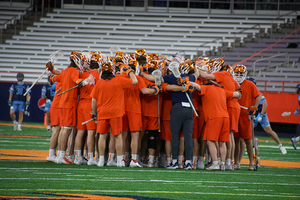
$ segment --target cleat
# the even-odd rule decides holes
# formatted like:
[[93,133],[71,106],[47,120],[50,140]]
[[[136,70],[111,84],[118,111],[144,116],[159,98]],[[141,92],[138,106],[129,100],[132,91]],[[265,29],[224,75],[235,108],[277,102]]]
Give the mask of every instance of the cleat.
[[154,163],[148,161],[148,168],[153,168],[154,167]]
[[179,167],[179,169],[184,169],[184,164],[183,163],[178,165]]
[[136,167],[141,168],[142,166],[135,160],[131,160],[129,167]]
[[291,138],[292,145],[296,151],[297,147],[297,144],[296,137],[292,137],[294,138]]
[[82,157],[78,159],[75,159],[74,163],[77,165],[86,165],[87,163],[87,161]]
[[238,163],[234,163],[233,165],[233,169],[236,170],[240,170],[240,164]]
[[285,148],[286,147],[281,146],[279,147],[282,153],[282,154],[286,154],[287,152]]
[[98,167],[103,167],[104,166],[104,162],[99,161],[97,164]]
[[198,161],[197,164],[197,169],[205,169],[204,162],[202,161]]
[[19,127],[18,126],[17,131],[22,131],[21,127]]
[[123,159],[122,161],[118,162],[117,163],[117,167],[125,167],[125,160]]
[[18,122],[14,122],[14,130],[17,131],[18,129]]
[[261,157],[257,157],[257,167],[260,167],[260,162],[261,164],[260,158]]
[[225,165],[219,165],[220,167],[220,171],[225,171]]
[[192,170],[192,166],[191,163],[187,163],[184,168],[186,170]]
[[46,161],[49,162],[55,162],[56,160],[56,155],[51,155],[49,156],[48,154]]
[[116,163],[113,159],[112,161],[108,161],[107,164],[107,166],[117,166],[117,161]]
[[75,159],[75,155],[70,155],[72,156],[65,156],[65,158],[67,158],[70,162],[74,163]]
[[225,170],[233,171],[234,169],[232,165],[225,165]]
[[217,171],[221,170],[220,169],[220,167],[217,163],[216,165],[212,164],[212,165],[206,168],[206,170]]
[[65,158],[57,158],[56,163],[59,164],[75,164],[67,159],[69,158],[63,157]]
[[97,161],[94,159],[89,159],[87,163],[87,165],[97,165]]
[[172,162],[167,166],[165,167],[168,169],[179,169],[179,167],[177,161],[174,165]]
[[193,170],[197,169],[197,164],[192,164],[192,168]]
[[253,171],[255,170],[255,165],[254,164],[250,164],[248,170]]

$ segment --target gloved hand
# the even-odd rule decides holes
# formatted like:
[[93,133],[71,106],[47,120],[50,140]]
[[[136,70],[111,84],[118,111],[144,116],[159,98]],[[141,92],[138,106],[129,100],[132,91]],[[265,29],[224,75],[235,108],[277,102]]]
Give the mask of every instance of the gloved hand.
[[162,92],[162,87],[160,86],[155,85],[151,85],[150,88],[154,89],[157,91],[152,95],[157,95],[157,94]]
[[48,68],[49,71],[52,71],[54,69],[54,65],[49,61],[48,63],[47,61],[46,68]]
[[31,114],[29,112],[28,109],[30,102],[26,101],[25,105],[25,109],[24,114],[28,116]]
[[195,87],[191,85],[193,84],[191,83],[186,83],[188,84],[183,84],[184,90],[183,88],[182,92],[186,92],[191,93],[195,90]]
[[257,107],[253,106],[252,106],[248,109],[250,109],[249,115],[254,115],[256,113]]
[[297,108],[294,113],[294,115],[298,115],[299,114],[299,110]]
[[93,120],[97,120],[97,114],[92,111],[91,112],[91,116]]
[[183,77],[185,78],[178,78],[177,80],[177,84],[180,85],[186,84],[189,80],[189,78],[187,77]]
[[10,108],[12,105],[12,101],[10,100],[8,100],[8,104]]
[[76,83],[79,87],[83,87],[84,86],[83,83],[84,79],[78,79],[76,82]]
[[258,113],[257,117],[256,117],[255,121],[260,122],[262,121],[263,114],[262,116],[261,113]]

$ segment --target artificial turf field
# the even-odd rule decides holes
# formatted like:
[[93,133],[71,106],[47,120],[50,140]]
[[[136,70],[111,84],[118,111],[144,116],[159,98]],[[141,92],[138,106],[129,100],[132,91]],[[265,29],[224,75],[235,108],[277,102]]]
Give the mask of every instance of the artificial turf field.
[[13,131],[12,122],[0,122],[0,199],[105,199],[273,199],[300,199],[300,150],[294,150],[291,145],[290,138],[280,138],[287,151],[287,155],[282,155],[276,143],[269,137],[259,137],[259,156],[261,160],[261,167],[256,171],[248,171],[248,161],[246,153],[241,166],[241,170],[229,171],[185,170],[168,170],[164,168],[132,168],[102,167],[82,165],[59,165],[45,161],[49,147],[49,134],[41,123],[24,123],[21,131]]

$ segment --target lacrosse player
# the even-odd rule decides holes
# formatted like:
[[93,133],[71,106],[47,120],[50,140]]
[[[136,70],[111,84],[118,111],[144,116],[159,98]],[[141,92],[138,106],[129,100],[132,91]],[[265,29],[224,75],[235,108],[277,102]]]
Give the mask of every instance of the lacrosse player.
[[[296,88],[296,92],[298,95],[298,101],[299,107],[295,110],[294,115],[298,115],[300,110],[300,84],[297,84]],[[295,150],[296,148],[297,150],[297,142],[299,141],[300,137],[300,136],[295,137],[291,138],[292,144]]]
[[[95,144],[96,124],[94,120],[84,124],[81,124],[91,119],[91,115],[90,114],[92,110],[91,107],[92,99],[90,95],[91,92],[94,87],[95,83],[99,80],[99,73],[97,69],[99,68],[99,63],[101,63],[101,59],[100,52],[88,52],[86,53],[82,53],[81,58],[82,66],[84,70],[79,76],[79,78],[84,80],[89,83],[82,87],[79,88],[79,98],[77,110],[77,134],[75,140],[75,159],[74,163],[78,165],[84,164],[93,165],[98,165],[94,157],[95,148]],[[88,162],[84,159],[82,150],[84,146],[85,138],[86,140],[87,148]],[[86,130],[87,132],[87,137],[86,134]]]
[[[23,82],[24,78],[24,74],[22,73],[18,73],[16,77],[17,78],[17,82],[12,84],[9,90],[9,95],[8,104],[10,107],[10,116],[14,124],[14,130],[17,131],[22,131],[21,126],[21,125],[23,121],[23,115],[29,115],[28,109],[30,102],[30,90],[25,97],[23,94],[29,89],[29,85],[28,85]],[[18,123],[17,121],[16,114],[15,114],[18,110]]]
[[122,152],[122,117],[125,113],[124,92],[124,88],[129,88],[133,85],[138,83],[137,79],[132,69],[126,68],[124,66],[123,70],[129,78],[115,77],[113,73],[113,69],[111,63],[104,63],[101,67],[101,74],[100,72],[101,79],[97,83],[92,91],[91,95],[92,99],[92,110],[91,114],[93,118],[98,120],[97,127],[97,132],[100,133],[99,145],[99,161],[97,166],[101,167],[104,166],[104,155],[106,147],[106,141],[110,132],[110,128],[113,136],[115,140],[117,157],[117,167],[125,167],[125,163],[123,159]]
[[[220,59],[212,59],[208,64],[208,73],[206,73],[202,71],[200,71],[200,77],[206,80],[211,80],[215,81],[223,86],[225,90],[232,91],[237,91],[239,86],[239,84],[235,81],[231,75],[231,66],[226,65],[225,67],[223,58],[218,58]],[[234,140],[234,132],[238,132],[238,123],[240,112],[240,106],[238,100],[235,98],[231,98],[233,99],[228,99],[227,104],[227,110],[229,115],[230,125],[230,132],[229,136],[230,138],[228,142],[226,142],[227,153],[226,158],[226,162],[225,169],[228,170],[233,170],[232,166],[232,162],[234,154],[235,145]]]
[[[239,83],[242,90],[242,96],[239,100],[240,105],[249,109],[250,111],[242,109],[240,114],[238,131],[235,135],[235,158],[234,169],[240,169],[240,162],[244,153],[245,147],[245,143],[246,143],[248,156],[250,161],[248,170],[254,170],[255,166],[253,156],[253,147],[252,120],[254,119],[254,115],[261,100],[261,94],[255,85],[255,84],[248,80],[245,80],[247,76],[247,68],[243,65],[235,65],[233,72],[233,76],[235,80]],[[245,142],[240,142],[240,139],[243,139]]]
[[46,119],[47,127],[47,131],[50,132],[51,132],[50,113],[50,107],[54,97],[55,93],[55,85],[50,80],[53,76],[54,75],[49,75],[47,84],[42,87],[41,96],[45,101],[45,107],[44,112],[45,112],[47,117]]
[[[273,130],[271,127],[266,111],[268,106],[266,98],[261,94],[261,100],[259,104],[258,108],[255,114],[254,127],[256,127],[258,123],[262,126],[263,130],[270,135],[275,142],[279,145],[279,149],[281,150],[282,154],[286,154],[287,152],[285,148],[286,147],[283,147],[279,139],[277,134]],[[259,139],[255,138],[256,142],[254,143],[256,144],[255,149],[255,155],[258,155],[258,140]],[[256,81],[255,79],[251,77],[247,77],[247,80],[249,80],[253,82],[256,86]]]
[[[75,86],[81,86],[84,79],[79,79],[79,69],[80,71],[78,60],[80,60],[80,53],[72,51],[70,57],[70,62],[69,66],[65,69],[61,71],[59,75],[54,76],[53,80],[61,83],[61,92],[62,90],[61,98],[59,102],[60,114],[60,123],[61,129],[59,137],[58,150],[60,150],[59,154],[56,160],[57,164],[75,164],[66,157],[66,153],[69,135],[72,133],[72,138],[76,137],[74,131],[77,124],[77,111],[76,113],[77,107],[78,91]],[[49,61],[46,65],[49,70],[53,73],[55,69],[53,64]],[[71,143],[69,152],[69,156],[73,156],[71,147],[74,143]],[[66,92],[66,91],[74,87],[76,88]]]
[[[46,159],[49,162],[55,162],[57,157],[56,154],[56,149],[58,145],[58,141],[59,135],[61,129],[60,124],[60,112],[59,103],[61,96],[57,96],[55,95],[51,104],[50,111],[50,119],[52,127],[52,135],[50,139],[50,142],[49,153]],[[49,82],[51,82],[51,84],[55,85],[55,94],[59,91],[60,91],[61,86],[61,82],[54,83],[53,80],[53,76],[50,76],[49,78]]]

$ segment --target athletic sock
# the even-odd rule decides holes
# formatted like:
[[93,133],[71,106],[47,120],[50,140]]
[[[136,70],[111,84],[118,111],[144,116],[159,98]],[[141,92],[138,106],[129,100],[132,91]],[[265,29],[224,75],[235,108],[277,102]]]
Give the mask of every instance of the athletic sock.
[[154,160],[155,156],[151,155],[149,155],[149,159],[148,162],[153,163],[154,163]]
[[66,151],[60,151],[59,156],[59,158],[63,159],[65,157],[66,153]]
[[198,157],[197,156],[193,156],[193,163],[194,165],[197,164]]
[[167,164],[168,166],[171,162],[171,157],[167,157]]
[[19,122],[18,127],[19,128],[21,128],[21,124]]
[[88,152],[88,160],[93,159],[94,155],[94,152]]
[[113,161],[115,154],[113,153],[109,153],[109,156],[108,161]]
[[225,162],[221,162],[220,165],[225,165]]
[[231,165],[231,159],[226,159],[226,165]]
[[49,156],[54,155],[55,155],[56,151],[55,149],[49,149]]
[[47,129],[51,129],[51,126],[49,125],[47,125]]
[[137,154],[131,154],[131,159],[133,160],[137,160]]
[[183,155],[179,155],[178,158],[178,165],[184,164],[183,163]]
[[120,163],[123,159],[124,155],[119,155],[121,156],[117,156],[117,163]]
[[177,163],[177,159],[173,159],[172,162],[172,164],[176,164]]
[[213,165],[219,165],[219,161],[213,161]]

